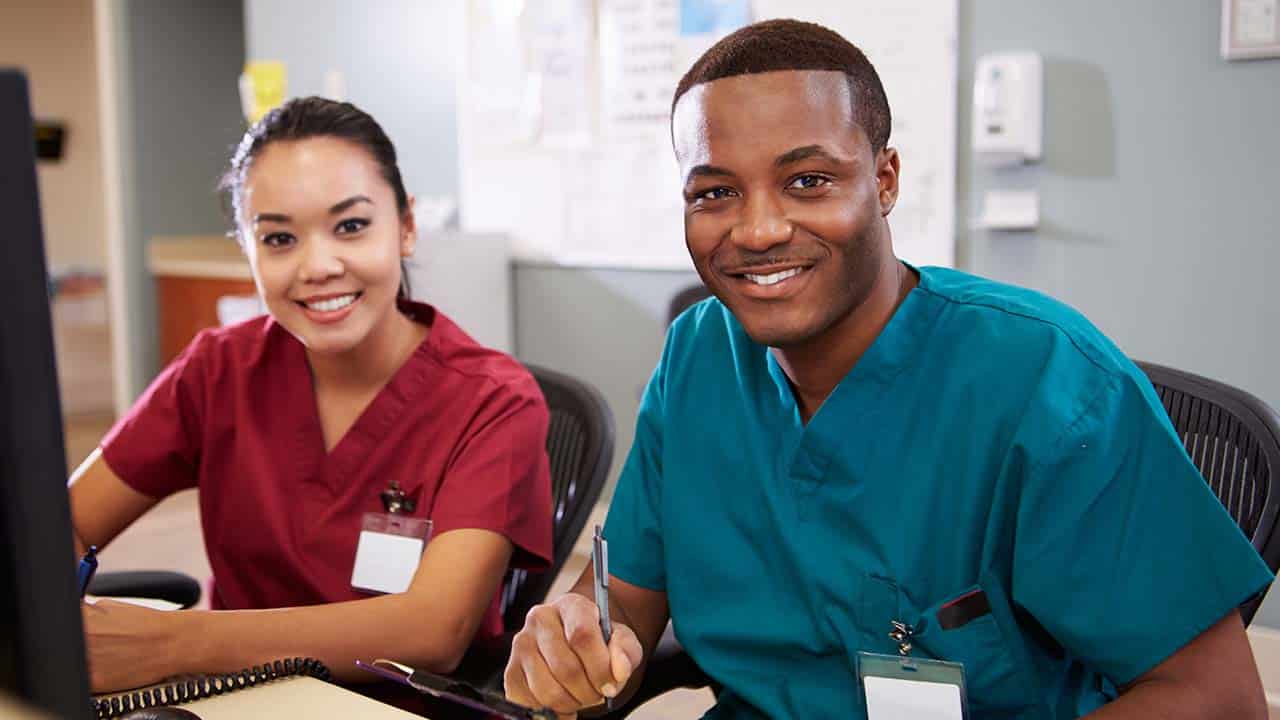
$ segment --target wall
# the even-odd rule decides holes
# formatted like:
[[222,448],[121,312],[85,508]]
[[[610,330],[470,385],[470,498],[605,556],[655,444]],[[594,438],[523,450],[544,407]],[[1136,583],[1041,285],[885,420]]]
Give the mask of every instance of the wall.
[[[980,274],[1042,290],[1080,309],[1131,356],[1203,374],[1244,388],[1280,408],[1280,375],[1274,369],[1280,356],[1280,306],[1269,288],[1270,274],[1280,263],[1280,205],[1275,198],[1280,182],[1280,60],[1226,63],[1218,55],[1220,3],[1207,1],[1058,2],[1050,0],[963,0],[961,5],[959,213],[958,241],[961,266]],[[973,61],[982,53],[1025,49],[1040,51],[1046,62],[1045,160],[1011,173],[974,167],[968,152]],[[1043,223],[1038,232],[998,234],[969,230],[965,217],[978,214],[983,189],[1039,188]],[[1273,593],[1256,622],[1280,626],[1280,593]]]
[[40,161],[37,166],[47,258],[50,269],[75,266],[101,272],[104,264],[102,177],[92,3],[88,0],[18,0],[0,5],[0,66],[17,66],[26,72],[31,86],[33,113],[37,119],[62,121],[67,129],[63,158],[56,162]]
[[395,143],[407,192],[422,196],[458,193],[455,81],[463,5],[462,1],[381,0],[375,6],[341,0],[244,0],[247,58],[284,61],[288,75],[288,94],[292,97],[325,93],[324,76],[330,70],[342,73],[346,98],[374,116]]
[[604,498],[611,497],[613,485],[631,445],[641,390],[649,378],[662,350],[670,300],[677,292],[699,281],[694,272],[592,269],[580,269],[518,262],[515,269],[516,353],[523,361],[554,368],[588,381],[601,390],[613,412],[616,426],[615,459]]
[[216,188],[217,180],[244,128],[238,97],[237,81],[244,59],[243,9],[239,4],[208,0],[122,0],[110,4],[115,63],[124,233],[124,269],[130,357],[128,398],[136,397],[157,372],[156,292],[145,262],[147,243],[157,235],[210,235],[229,229]]

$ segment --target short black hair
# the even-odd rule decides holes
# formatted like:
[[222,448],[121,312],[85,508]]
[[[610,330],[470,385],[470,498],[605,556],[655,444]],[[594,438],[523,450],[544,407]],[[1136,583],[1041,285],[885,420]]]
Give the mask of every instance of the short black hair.
[[694,86],[720,79],[742,75],[779,71],[835,71],[844,73],[848,83],[854,120],[868,136],[873,154],[886,147],[891,129],[891,117],[888,102],[878,73],[862,51],[836,32],[818,24],[790,19],[777,19],[755,23],[739,29],[717,42],[697,60],[679,82],[672,103],[672,113],[681,96]]

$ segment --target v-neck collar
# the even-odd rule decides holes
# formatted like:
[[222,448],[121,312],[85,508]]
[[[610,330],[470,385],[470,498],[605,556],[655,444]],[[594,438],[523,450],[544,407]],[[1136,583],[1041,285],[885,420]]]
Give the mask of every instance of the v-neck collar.
[[290,393],[300,409],[296,451],[302,477],[316,480],[335,490],[344,484],[344,479],[352,474],[360,463],[388,436],[411,403],[428,384],[432,364],[426,361],[435,353],[439,326],[434,308],[418,303],[405,303],[402,309],[407,310],[414,321],[428,325],[432,329],[372,399],[333,447],[326,451],[313,380],[302,344],[274,321],[272,330],[284,333],[289,355],[287,361],[292,373],[306,380],[292,383],[296,389]]
[[828,407],[844,405],[855,397],[865,401],[876,395],[922,352],[923,344],[934,325],[941,307],[932,290],[929,268],[919,269],[904,263],[918,274],[919,281],[898,306],[889,321],[846,376],[841,380],[806,424],[802,422],[798,404],[788,377],[771,350],[764,348],[768,371],[782,400],[783,407],[789,409],[796,429],[803,429],[825,424],[822,419],[831,412],[824,412]]

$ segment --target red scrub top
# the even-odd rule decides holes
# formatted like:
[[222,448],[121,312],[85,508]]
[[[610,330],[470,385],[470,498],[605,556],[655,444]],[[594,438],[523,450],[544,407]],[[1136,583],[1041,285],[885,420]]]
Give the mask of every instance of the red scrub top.
[[[433,537],[458,528],[480,528],[500,533],[514,543],[513,567],[545,569],[551,556],[552,526],[551,486],[545,444],[550,413],[531,373],[511,357],[478,344],[443,314],[423,304],[403,303],[401,310],[432,329],[426,338],[327,455],[303,345],[269,316],[200,333],[104,438],[101,451],[108,466],[133,489],[155,498],[197,486],[205,544],[214,577],[213,609],[260,609],[320,604],[369,597],[350,586],[355,552],[364,512],[384,512],[380,495],[394,479],[417,504],[411,515],[433,520]],[[502,633],[497,596],[477,634],[479,640]]]

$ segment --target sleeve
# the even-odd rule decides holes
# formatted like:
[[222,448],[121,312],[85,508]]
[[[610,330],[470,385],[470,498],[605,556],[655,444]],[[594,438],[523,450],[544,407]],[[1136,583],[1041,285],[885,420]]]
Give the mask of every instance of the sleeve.
[[1135,367],[1126,374],[1113,375],[1101,385],[1092,403],[1068,426],[1055,445],[1028,471],[1019,504],[1012,574],[1013,601],[1031,613],[1066,650],[1102,671],[1117,686],[1129,683],[1170,656],[1272,582],[1271,572],[1191,462],[1151,386]]
[[500,385],[484,402],[445,471],[444,479],[434,501],[431,515],[433,535],[464,528],[489,530],[507,537],[515,547],[511,566],[539,571],[548,567],[552,556],[552,501],[549,463],[545,449],[549,422],[549,412],[535,381],[530,376],[514,384]]
[[665,558],[661,518],[661,494],[664,408],[667,350],[648,382],[640,403],[633,444],[623,467],[608,513],[604,534],[609,543],[609,574],[635,585],[657,591],[666,591]]
[[197,485],[205,402],[202,355],[207,345],[203,332],[156,378],[124,417],[118,420],[100,443],[104,460],[114,473],[134,490],[157,499]]

